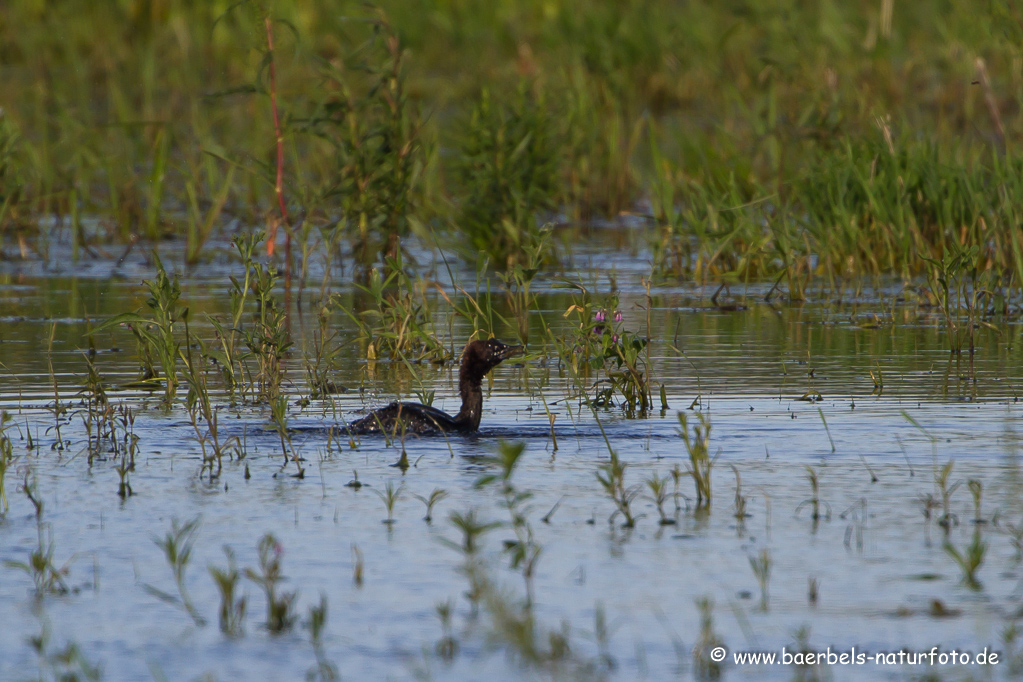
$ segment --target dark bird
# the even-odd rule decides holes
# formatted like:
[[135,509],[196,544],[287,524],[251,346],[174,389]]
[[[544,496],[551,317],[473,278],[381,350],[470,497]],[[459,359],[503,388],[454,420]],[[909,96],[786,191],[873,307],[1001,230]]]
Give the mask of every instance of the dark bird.
[[459,374],[459,393],[462,400],[461,408],[457,414],[452,416],[436,408],[417,403],[403,402],[393,402],[349,424],[348,429],[352,434],[401,433],[431,434],[441,432],[472,433],[478,430],[481,417],[483,400],[482,380],[491,370],[507,358],[523,354],[523,346],[510,346],[496,339],[471,341],[463,350]]

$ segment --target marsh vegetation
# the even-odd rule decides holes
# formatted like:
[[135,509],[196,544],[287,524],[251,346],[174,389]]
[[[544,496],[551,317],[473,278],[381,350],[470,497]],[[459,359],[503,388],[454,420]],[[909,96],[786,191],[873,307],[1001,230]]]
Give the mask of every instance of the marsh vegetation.
[[[711,650],[998,648],[1006,676],[1020,669],[1021,437],[1023,250],[1020,233],[1023,65],[1019,11],[1009,3],[966,5],[612,2],[242,3],[165,0],[100,4],[9,2],[0,9],[0,619],[0,677],[54,679],[236,677],[263,673],[284,678],[719,678],[731,668],[710,658]],[[496,337],[527,348],[488,377],[479,434],[352,433],[344,426],[379,403],[407,399],[455,412],[459,355],[467,340]],[[791,670],[763,668],[756,674],[786,680]]]

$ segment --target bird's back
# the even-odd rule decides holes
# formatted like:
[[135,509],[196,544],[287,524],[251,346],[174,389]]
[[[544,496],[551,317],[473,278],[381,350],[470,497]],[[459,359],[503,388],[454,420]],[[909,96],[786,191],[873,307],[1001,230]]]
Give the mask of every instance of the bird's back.
[[417,403],[401,402],[393,402],[388,405],[378,409],[361,418],[350,423],[347,427],[351,433],[361,435],[380,433],[399,435],[403,433],[413,433],[423,435],[462,430],[461,425],[450,415],[436,408]]

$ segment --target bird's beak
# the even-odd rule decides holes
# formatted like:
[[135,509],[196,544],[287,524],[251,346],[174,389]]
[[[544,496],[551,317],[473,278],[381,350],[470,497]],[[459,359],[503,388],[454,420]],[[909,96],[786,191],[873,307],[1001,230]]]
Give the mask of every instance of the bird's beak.
[[517,345],[513,346],[505,345],[498,354],[497,360],[502,361],[508,358],[520,356],[524,354],[524,347],[521,345]]

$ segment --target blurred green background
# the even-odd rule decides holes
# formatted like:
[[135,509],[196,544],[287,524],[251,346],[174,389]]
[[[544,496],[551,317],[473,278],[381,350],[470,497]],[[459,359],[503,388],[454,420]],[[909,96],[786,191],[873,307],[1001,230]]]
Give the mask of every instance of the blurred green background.
[[[274,61],[285,148],[284,191],[295,232],[318,230],[325,245],[371,263],[409,232],[439,232],[470,253],[483,247],[499,268],[519,261],[546,220],[576,223],[634,213],[648,218],[656,269],[668,276],[746,280],[780,275],[832,277],[885,273],[910,276],[951,250],[976,245],[978,266],[1018,282],[1023,271],[1016,207],[1023,204],[1018,145],[1023,129],[1018,114],[1023,84],[1023,11],[1010,2],[783,1],[749,2],[428,0],[421,2],[249,2],[169,0],[74,1],[13,0],[0,7],[0,227],[5,254],[23,258],[46,251],[56,229],[67,229],[75,249],[96,242],[175,236],[188,240],[191,262],[201,262],[210,234],[265,223],[274,209],[275,144],[268,65]],[[276,43],[272,58],[267,48],[267,17]]]

